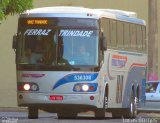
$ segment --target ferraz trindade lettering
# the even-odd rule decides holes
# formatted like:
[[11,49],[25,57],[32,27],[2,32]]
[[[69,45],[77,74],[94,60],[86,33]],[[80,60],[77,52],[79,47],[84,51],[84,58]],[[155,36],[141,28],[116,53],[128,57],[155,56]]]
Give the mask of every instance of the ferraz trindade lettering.
[[48,35],[49,33],[50,31],[51,33],[51,29],[27,29],[24,34],[25,35]]
[[93,31],[89,31],[79,30],[61,30],[59,34],[59,36],[69,36],[82,37],[90,37],[93,33]]

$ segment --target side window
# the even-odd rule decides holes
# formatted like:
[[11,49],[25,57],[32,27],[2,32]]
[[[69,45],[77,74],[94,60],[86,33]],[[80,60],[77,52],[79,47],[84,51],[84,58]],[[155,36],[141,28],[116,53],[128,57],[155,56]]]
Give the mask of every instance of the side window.
[[115,20],[111,20],[110,23],[111,37],[111,46],[112,46],[116,47],[117,43],[117,38],[116,40],[117,36],[116,38],[117,34],[116,36],[116,21]]
[[124,36],[123,38],[124,34],[122,33],[124,33],[123,24],[122,22],[117,22],[117,39],[118,45],[116,46],[121,47],[123,47],[124,41],[123,43],[124,39],[123,40]]
[[135,24],[130,24],[130,35],[131,47],[132,49],[136,49],[136,28]]
[[142,49],[145,50],[146,50],[146,30],[144,26],[142,26],[142,40],[143,38],[142,45]]
[[129,23],[124,23],[124,48],[125,48],[129,49],[130,47],[130,40],[129,27]]
[[142,46],[143,42],[142,37],[142,29],[140,25],[135,26],[137,27],[137,48],[140,50],[142,50]]
[[108,18],[106,21],[106,29],[107,37],[106,38],[109,45],[111,44],[111,39],[110,26],[110,22]]
[[111,44],[110,33],[110,23],[109,19],[107,19],[103,18],[102,21],[102,25],[103,31],[107,41],[107,44],[110,45]]

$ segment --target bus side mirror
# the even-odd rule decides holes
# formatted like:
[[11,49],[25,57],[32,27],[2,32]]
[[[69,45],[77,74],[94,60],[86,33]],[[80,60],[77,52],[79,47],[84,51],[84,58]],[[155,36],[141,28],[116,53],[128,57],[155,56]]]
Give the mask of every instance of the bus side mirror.
[[108,50],[107,49],[107,41],[104,35],[103,34],[102,41],[102,46],[104,51]]
[[12,48],[15,49],[17,48],[17,36],[16,33],[13,37],[12,44]]
[[107,41],[104,35],[102,35],[101,42],[101,49],[106,51],[107,49]]

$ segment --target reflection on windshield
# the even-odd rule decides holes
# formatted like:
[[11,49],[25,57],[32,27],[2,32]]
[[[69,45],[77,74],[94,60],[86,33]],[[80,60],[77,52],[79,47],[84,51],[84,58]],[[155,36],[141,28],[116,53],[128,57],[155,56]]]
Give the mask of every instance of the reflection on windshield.
[[71,65],[98,65],[98,44],[97,31],[89,30],[61,30],[59,34],[63,43],[63,53],[62,58],[66,60]]
[[29,28],[31,29],[25,29],[23,32],[23,42],[20,47],[21,47],[19,51],[19,63],[22,64],[50,65],[55,66],[55,65],[64,66],[86,65],[91,65],[98,66],[98,31],[96,30],[76,29],[63,29],[59,30],[59,29],[55,30],[51,29],[35,29]]

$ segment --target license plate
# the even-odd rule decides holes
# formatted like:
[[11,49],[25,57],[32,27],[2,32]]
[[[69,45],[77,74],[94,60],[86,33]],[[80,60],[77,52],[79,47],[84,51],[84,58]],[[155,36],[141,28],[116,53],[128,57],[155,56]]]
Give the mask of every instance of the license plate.
[[52,100],[61,100],[59,101],[63,100],[63,96],[57,95],[50,95],[49,99]]

